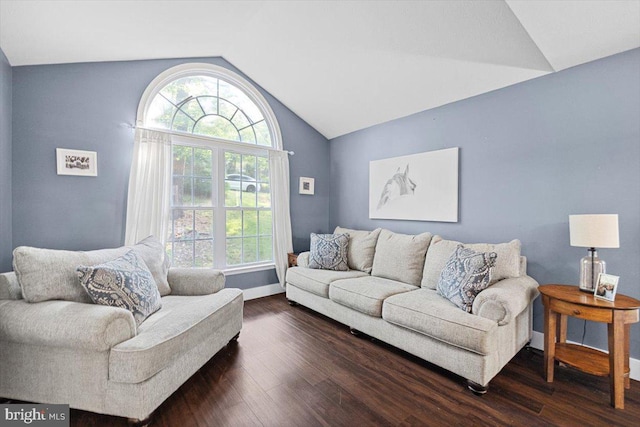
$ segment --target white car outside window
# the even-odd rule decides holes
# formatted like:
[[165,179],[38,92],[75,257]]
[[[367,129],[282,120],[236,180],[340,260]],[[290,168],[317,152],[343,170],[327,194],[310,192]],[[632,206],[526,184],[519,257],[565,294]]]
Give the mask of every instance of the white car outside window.
[[226,177],[226,183],[229,189],[238,191],[241,189],[245,192],[249,192],[253,193],[260,190],[260,184],[256,182],[255,178],[245,175],[235,174],[231,174]]

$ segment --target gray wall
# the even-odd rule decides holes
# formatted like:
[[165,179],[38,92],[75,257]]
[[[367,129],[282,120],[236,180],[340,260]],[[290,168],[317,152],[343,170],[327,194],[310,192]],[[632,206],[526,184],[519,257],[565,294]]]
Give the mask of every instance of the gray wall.
[[3,51],[0,48],[0,271],[6,271],[11,270],[12,252],[12,195],[11,191],[12,173],[12,163],[11,163],[12,151],[12,69]]
[[[607,261],[608,272],[621,276],[619,291],[640,299],[640,48],[631,51],[356,132],[330,141],[331,187],[339,190],[332,193],[330,207],[330,225],[369,229],[382,226],[403,233],[430,232],[466,242],[502,242],[517,238],[523,242],[523,253],[529,258],[528,272],[541,283],[577,283],[579,259],[587,253],[586,249],[569,247],[568,215],[584,213],[618,213],[620,222],[620,249],[599,250],[600,256]],[[460,146],[460,221],[456,223],[368,220],[368,161],[440,149]],[[606,326],[589,322],[585,344],[607,349]],[[569,326],[569,339],[581,341],[583,321],[572,319]],[[632,329],[631,354],[640,359],[640,326]],[[535,304],[535,330],[543,331],[542,307],[538,298]]]
[[[141,95],[153,78],[170,67],[187,62],[206,62],[222,66],[243,74],[221,58],[184,59],[13,67],[13,244],[74,250],[87,250],[122,245],[124,238],[127,190],[133,143],[133,132],[129,125],[134,123]],[[290,158],[292,191],[291,203],[294,241],[298,250],[307,247],[310,232],[325,231],[328,227],[329,178],[327,169],[329,150],[327,140],[268,93],[260,89],[274,111],[280,124],[285,149],[295,151],[295,156]],[[98,177],[56,176],[55,151],[56,147],[98,151]],[[244,288],[276,282],[273,270],[246,276],[234,276],[230,280],[236,286]],[[300,175],[316,177],[318,183],[316,197],[305,197],[297,194],[297,182]]]

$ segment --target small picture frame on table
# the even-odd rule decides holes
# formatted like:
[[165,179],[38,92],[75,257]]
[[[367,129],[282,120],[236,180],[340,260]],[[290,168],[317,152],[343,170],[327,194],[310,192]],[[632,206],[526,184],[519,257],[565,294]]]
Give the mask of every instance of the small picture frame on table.
[[614,301],[617,290],[619,280],[619,276],[610,275],[601,273],[598,277],[594,292],[594,297],[610,301]]

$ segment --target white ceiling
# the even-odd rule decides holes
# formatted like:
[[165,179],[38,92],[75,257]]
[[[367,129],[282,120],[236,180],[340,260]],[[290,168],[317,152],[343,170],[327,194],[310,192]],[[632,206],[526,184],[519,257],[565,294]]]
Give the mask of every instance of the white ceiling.
[[0,46],[13,66],[44,64],[208,56],[223,56],[282,102],[326,137],[332,138],[377,124],[500,88],[640,46],[640,0],[568,1],[562,0],[404,1],[53,1],[0,0]]

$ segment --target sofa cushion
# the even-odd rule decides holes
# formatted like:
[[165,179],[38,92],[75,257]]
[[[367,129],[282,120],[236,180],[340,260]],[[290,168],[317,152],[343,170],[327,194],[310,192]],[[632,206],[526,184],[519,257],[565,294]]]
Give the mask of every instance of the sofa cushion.
[[110,352],[109,361],[109,380],[124,383],[139,383],[151,377],[178,360],[187,352],[204,342],[209,335],[214,334],[232,318],[239,314],[241,319],[243,302],[242,291],[238,289],[228,288],[213,294],[196,297],[190,296],[167,296],[162,299],[162,309],[141,324],[135,337],[113,347]]
[[471,249],[459,245],[454,252],[443,269],[440,276],[437,286],[437,293],[450,301],[463,310],[470,313],[472,310],[473,302],[478,294],[489,286],[491,275],[491,269],[494,265],[497,256],[495,252],[485,253],[477,252]]
[[170,265],[165,249],[161,241],[154,236],[150,236],[132,246],[128,246],[125,248],[133,249],[143,260],[152,274],[161,296],[167,295],[171,293],[171,289],[167,278]]
[[394,280],[416,286],[420,286],[424,265],[426,252],[432,237],[431,233],[424,233],[417,235],[409,235],[394,233],[388,230],[383,229],[380,233],[376,246],[374,260],[371,275]]
[[98,304],[127,309],[133,314],[137,325],[141,324],[145,319],[161,308],[160,294],[151,273],[142,259],[135,251],[131,250],[123,256],[104,263],[92,266],[78,266],[76,270],[81,284],[94,302]]
[[368,276],[366,273],[354,270],[344,271],[320,270],[301,267],[288,268],[286,275],[286,283],[294,286],[298,288],[329,299],[329,285],[336,280],[354,278]]
[[442,270],[458,245],[462,244],[465,248],[469,248],[478,252],[495,252],[497,255],[496,263],[491,273],[491,278],[490,285],[506,278],[520,277],[520,261],[521,244],[519,240],[512,240],[511,242],[499,244],[464,244],[456,241],[444,240],[441,236],[434,236],[427,252],[423,275],[421,283],[422,287],[435,290]]
[[393,295],[410,291],[416,289],[416,287],[400,282],[373,276],[350,279],[338,280],[331,283],[329,290],[329,298],[333,301],[339,304],[371,316],[382,317],[382,304],[385,299]]
[[93,302],[80,284],[75,270],[78,265],[93,265],[112,260],[123,255],[132,249],[138,253],[148,266],[159,288],[161,295],[163,294],[162,283],[167,283],[164,293],[170,292],[166,277],[168,268],[164,261],[165,257],[164,250],[157,239],[150,237],[133,246],[126,246],[117,248],[88,251],[73,251],[45,249],[24,246],[18,247],[13,251],[13,267],[21,287],[24,299],[29,302],[39,302],[49,300],[63,300],[87,303]]
[[464,312],[447,300],[437,294],[435,290],[426,289],[422,288],[389,297],[383,302],[382,319],[394,324],[434,338],[454,346],[483,355],[487,355],[497,351],[497,332],[498,324],[494,321]]
[[50,300],[63,300],[86,303],[92,302],[89,296],[80,284],[74,269],[79,265],[94,265],[111,260],[123,255],[128,251],[124,248],[106,249],[94,251],[83,252],[43,249],[23,246],[15,249],[13,253],[13,266],[21,286],[24,299],[29,302],[38,302]]
[[348,234],[349,238],[348,251],[348,265],[350,269],[364,271],[362,272],[371,273],[376,245],[381,229],[379,228],[372,231],[345,229],[347,228],[336,227],[334,234]]
[[349,240],[348,234],[321,234],[311,233],[309,268],[316,269],[322,269],[340,271],[344,271],[349,270],[347,258],[348,258],[347,251]]

